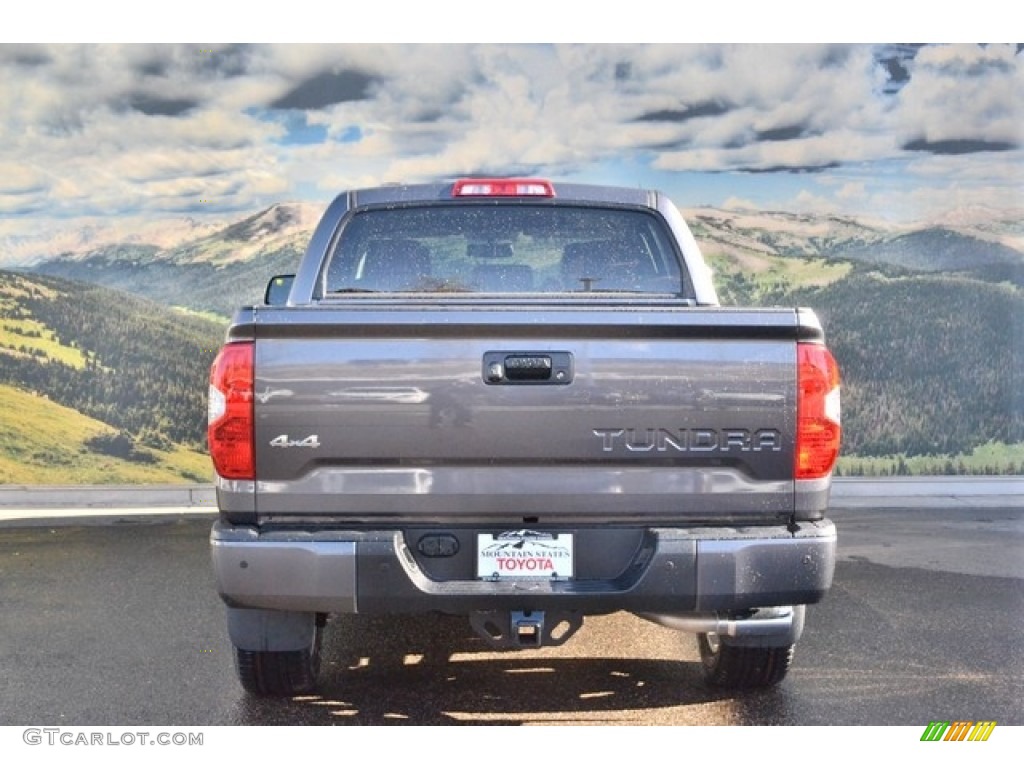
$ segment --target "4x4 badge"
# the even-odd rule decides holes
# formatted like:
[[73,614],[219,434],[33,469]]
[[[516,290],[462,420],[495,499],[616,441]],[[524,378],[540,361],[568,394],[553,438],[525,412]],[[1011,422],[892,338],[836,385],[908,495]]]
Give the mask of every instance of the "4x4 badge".
[[316,448],[320,447],[320,443],[318,439],[318,435],[314,434],[300,440],[290,440],[287,434],[283,434],[271,440],[269,444],[273,447],[283,447],[287,448],[294,447],[301,447]]

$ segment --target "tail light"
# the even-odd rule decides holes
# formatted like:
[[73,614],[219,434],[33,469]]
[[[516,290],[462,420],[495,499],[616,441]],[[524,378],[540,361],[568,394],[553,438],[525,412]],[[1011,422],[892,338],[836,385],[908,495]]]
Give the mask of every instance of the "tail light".
[[254,387],[254,348],[251,341],[226,344],[215,359],[211,368],[208,407],[208,438],[210,454],[217,474],[228,479],[254,479],[253,393]]
[[837,363],[824,345],[807,343],[797,345],[797,419],[795,469],[795,477],[799,480],[817,479],[827,476],[832,470],[839,455],[841,435],[840,378]]

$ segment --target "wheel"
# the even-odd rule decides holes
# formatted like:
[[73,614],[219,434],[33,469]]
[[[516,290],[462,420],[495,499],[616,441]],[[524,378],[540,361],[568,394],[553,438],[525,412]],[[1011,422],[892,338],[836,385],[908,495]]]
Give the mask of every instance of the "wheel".
[[770,687],[782,681],[789,669],[796,645],[777,647],[746,647],[730,645],[716,633],[705,633],[697,637],[705,678],[708,683],[715,686],[742,689]]
[[249,651],[235,648],[236,671],[243,688],[250,693],[262,695],[289,696],[308,692],[315,686],[319,671],[322,628],[318,622],[313,635],[313,640],[309,648],[296,651]]

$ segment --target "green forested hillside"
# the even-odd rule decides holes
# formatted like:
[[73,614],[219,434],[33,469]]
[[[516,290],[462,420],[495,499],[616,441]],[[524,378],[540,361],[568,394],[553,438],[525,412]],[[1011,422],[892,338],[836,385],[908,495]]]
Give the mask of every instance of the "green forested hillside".
[[93,285],[44,276],[0,272],[0,383],[74,410],[110,427],[106,433],[92,435],[86,447],[94,452],[144,464],[155,461],[155,451],[171,451],[181,447],[205,450],[205,397],[209,367],[223,336],[223,325],[136,297]]
[[182,482],[209,482],[213,476],[211,463],[205,452],[180,446],[171,446],[161,449],[135,445],[132,452],[119,456],[95,448],[104,438],[113,434],[110,426],[41,396],[0,383],[0,477],[0,483],[26,485],[47,484],[56,485],[79,484],[132,483],[163,484]]
[[844,452],[859,455],[927,455],[969,453],[974,447],[993,441],[1015,444],[1024,440],[1024,293],[1013,288],[954,276],[928,275],[887,276],[878,271],[863,269],[824,288],[796,291],[787,296],[790,303],[814,307],[825,325],[829,343],[843,372]]

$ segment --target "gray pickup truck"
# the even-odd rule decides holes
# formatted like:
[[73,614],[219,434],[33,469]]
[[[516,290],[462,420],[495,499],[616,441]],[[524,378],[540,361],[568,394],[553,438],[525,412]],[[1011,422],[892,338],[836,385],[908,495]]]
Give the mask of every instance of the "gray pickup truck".
[[330,614],[463,614],[479,636],[496,648],[525,649],[565,642],[588,616],[624,611],[695,635],[709,684],[743,688],[775,685],[785,676],[803,627],[806,605],[820,601],[832,585],[837,532],[827,513],[831,474],[840,442],[839,373],[812,310],[721,308],[697,245],[676,207],[659,191],[497,178],[354,190],[336,197],[316,229],[296,274],[272,279],[263,304],[238,310],[211,371],[208,433],[220,514],[211,532],[212,562],[242,685],[253,693],[289,695],[312,689],[317,683],[321,635]]

